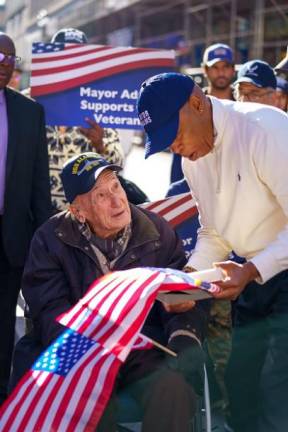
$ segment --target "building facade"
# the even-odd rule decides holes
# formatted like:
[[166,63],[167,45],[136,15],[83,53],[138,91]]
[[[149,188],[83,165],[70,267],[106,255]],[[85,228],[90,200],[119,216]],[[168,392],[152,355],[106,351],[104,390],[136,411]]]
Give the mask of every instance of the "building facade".
[[7,3],[6,20],[6,31],[14,38],[20,55],[29,63],[32,41],[48,41],[56,30],[63,27],[75,27],[84,30],[91,43],[101,44],[124,45],[172,49],[176,50],[179,65],[194,67],[200,66],[204,49],[207,45],[217,42],[227,43],[234,49],[237,63],[242,63],[253,58],[261,58],[274,65],[285,55],[288,38],[288,0],[282,0],[139,0],[50,0],[48,4],[46,0],[12,0]]

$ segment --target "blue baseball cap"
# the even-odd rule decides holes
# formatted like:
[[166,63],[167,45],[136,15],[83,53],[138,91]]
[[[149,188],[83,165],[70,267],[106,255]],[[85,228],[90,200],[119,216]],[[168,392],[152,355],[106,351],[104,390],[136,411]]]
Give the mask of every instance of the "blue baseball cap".
[[238,72],[237,79],[234,84],[235,85],[242,82],[247,82],[255,85],[260,88],[265,88],[270,87],[276,89],[276,77],[272,68],[268,63],[261,60],[252,60],[242,65]]
[[66,43],[85,44],[89,43],[87,37],[83,31],[73,28],[63,28],[56,32],[53,36],[51,40],[51,43],[61,43],[59,42]]
[[145,130],[147,137],[145,148],[145,159],[151,155],[167,148],[173,143],[177,135],[179,123],[179,111],[188,100],[194,88],[194,81],[189,76],[178,73],[165,73],[153,76],[142,83],[139,94],[137,105],[138,113],[140,121]]
[[231,64],[234,64],[233,52],[232,50],[228,45],[220,43],[219,43],[208,46],[204,52],[203,59],[203,66],[207,66],[210,67],[214,65],[216,63],[220,61],[225,61]]
[[277,85],[277,89],[279,89],[285,93],[288,94],[288,81],[281,77],[276,76],[278,77],[276,77]]
[[110,169],[114,171],[119,171],[123,168],[119,166],[108,162],[97,153],[87,152],[71,157],[64,165],[60,175],[62,182],[65,195],[68,202],[72,203],[77,196],[89,192],[93,187],[100,174],[106,169]]

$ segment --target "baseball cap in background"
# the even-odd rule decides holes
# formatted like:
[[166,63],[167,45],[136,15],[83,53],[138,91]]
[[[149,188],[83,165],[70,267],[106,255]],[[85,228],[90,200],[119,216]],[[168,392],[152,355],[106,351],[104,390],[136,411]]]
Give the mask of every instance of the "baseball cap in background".
[[179,111],[188,100],[194,88],[194,81],[189,76],[178,73],[165,73],[153,76],[142,83],[139,94],[137,105],[139,119],[146,132],[147,136],[145,147],[145,159],[151,155],[167,148],[171,145],[177,136],[179,121]]
[[85,34],[85,33],[80,30],[72,28],[63,28],[58,31],[58,32],[54,34],[51,40],[51,43],[70,43],[87,44],[88,40]]
[[202,65],[205,66],[211,67],[212,66],[216,63],[220,61],[225,61],[231,64],[234,64],[233,52],[232,50],[228,45],[220,43],[219,43],[208,46],[204,52]]
[[65,195],[68,202],[72,203],[77,196],[89,192],[93,187],[97,179],[104,169],[110,169],[114,171],[119,171],[123,168],[114,164],[110,164],[103,158],[99,154],[91,152],[87,152],[71,157],[64,165],[60,175],[62,182]]
[[268,63],[261,60],[252,60],[242,65],[238,72],[237,79],[234,84],[235,86],[237,83],[246,82],[250,83],[260,88],[266,88],[270,87],[276,89],[276,77],[272,68]]

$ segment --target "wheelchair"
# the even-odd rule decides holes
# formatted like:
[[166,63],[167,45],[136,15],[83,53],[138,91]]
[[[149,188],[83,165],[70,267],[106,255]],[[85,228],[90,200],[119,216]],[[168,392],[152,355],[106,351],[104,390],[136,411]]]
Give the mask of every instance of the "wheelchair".
[[[123,392],[119,401],[119,414],[117,428],[117,432],[141,432],[141,410],[133,398],[130,395]],[[204,392],[203,397],[199,397],[197,413],[191,422],[191,431],[196,432],[212,432],[211,410],[210,403],[209,387],[206,369],[204,365]]]

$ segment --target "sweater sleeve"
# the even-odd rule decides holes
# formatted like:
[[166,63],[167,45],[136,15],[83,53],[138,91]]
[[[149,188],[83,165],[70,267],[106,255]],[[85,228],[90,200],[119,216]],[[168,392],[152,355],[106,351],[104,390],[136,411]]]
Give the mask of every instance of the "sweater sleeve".
[[259,283],[264,283],[277,274],[288,269],[288,192],[287,169],[288,157],[287,134],[287,130],[288,122],[285,118],[287,124],[283,124],[277,133],[272,133],[262,140],[258,140],[254,149],[254,161],[260,180],[267,186],[267,193],[271,194],[271,199],[275,200],[275,207],[280,206],[286,219],[286,223],[282,230],[278,233],[277,237],[260,252],[250,260],[256,267],[260,274]]

